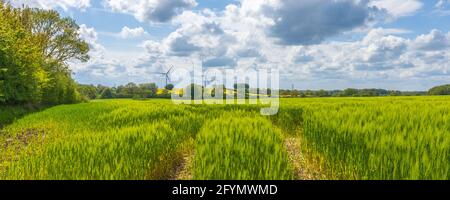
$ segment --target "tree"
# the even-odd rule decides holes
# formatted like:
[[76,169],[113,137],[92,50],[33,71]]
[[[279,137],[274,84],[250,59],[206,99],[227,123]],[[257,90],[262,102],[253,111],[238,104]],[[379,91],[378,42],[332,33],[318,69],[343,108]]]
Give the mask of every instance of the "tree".
[[89,46],[85,41],[80,38],[79,32],[79,27],[73,19],[69,18],[62,18],[58,12],[53,10],[47,10],[26,8],[24,11],[27,20],[26,24],[36,38],[35,44],[40,47],[46,59],[56,60],[61,63],[65,63],[70,60],[76,59],[84,62],[89,60]]
[[48,81],[47,74],[42,67],[44,62],[40,53],[39,49],[35,47],[32,33],[27,31],[24,27],[21,20],[22,14],[19,10],[0,2],[0,67],[2,82],[0,91],[2,102],[13,104],[36,103],[40,102],[42,98],[42,89]]
[[306,98],[307,97],[311,97],[314,96],[314,92],[311,90],[306,90],[305,93]]
[[97,97],[97,88],[95,86],[91,85],[85,85],[79,84],[77,88],[77,89],[80,93],[80,94],[88,99],[96,99]]
[[343,95],[347,97],[357,96],[358,92],[358,91],[357,89],[349,88],[347,90],[346,88],[343,92]]
[[56,11],[38,9],[22,8],[14,8],[0,0],[0,83],[0,102],[10,104],[39,104],[43,103],[48,104],[73,103],[81,100],[80,95],[77,90],[77,86],[71,77],[71,73],[67,66],[67,62],[71,60],[87,61],[89,58],[88,53],[89,49],[88,44],[79,37],[78,28],[79,28],[73,20],[69,18],[61,18]]
[[4,92],[2,88],[4,88],[4,79],[5,81],[4,75],[7,71],[7,68],[3,68],[1,69],[0,70],[0,103],[2,103],[6,101]]
[[328,92],[322,89],[322,90],[317,91],[316,94],[317,97],[326,97],[330,96]]
[[291,96],[294,97],[299,97],[300,95],[300,91],[296,90],[292,90],[294,91],[291,91]]
[[131,82],[123,86],[118,86],[117,89],[117,98],[135,98],[137,94],[138,95],[141,95],[142,93],[141,88],[140,90],[139,86],[132,82]]
[[393,91],[389,91],[389,96],[400,96],[401,94],[401,92],[399,91],[391,90]]
[[101,92],[100,97],[100,99],[110,99],[114,98],[114,96],[112,92],[111,88],[106,88]]
[[158,89],[158,85],[157,87],[156,83],[144,83],[146,84],[141,84],[139,85],[140,89],[141,93],[142,91],[142,96],[145,98],[149,98],[156,97],[157,95]]
[[430,95],[450,95],[450,84],[448,85],[437,86],[430,89],[428,93]]
[[139,88],[135,83],[132,82],[128,83],[126,86],[125,84],[125,89],[126,93],[132,97],[134,95],[139,93]]
[[166,90],[172,91],[174,89],[174,85],[172,84],[167,84],[165,87]]

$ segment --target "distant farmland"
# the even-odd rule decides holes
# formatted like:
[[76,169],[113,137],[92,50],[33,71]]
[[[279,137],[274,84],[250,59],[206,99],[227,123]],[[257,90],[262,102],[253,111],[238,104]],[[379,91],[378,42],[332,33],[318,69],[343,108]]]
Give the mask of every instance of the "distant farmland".
[[279,115],[268,117],[259,115],[260,107],[256,105],[175,105],[169,100],[106,100],[74,105],[59,106],[29,115],[4,128],[0,136],[0,179],[73,179],[77,180],[92,179],[139,179],[239,179],[250,180],[331,179],[441,179],[450,180],[450,99],[446,97],[381,97],[372,98],[282,99]]

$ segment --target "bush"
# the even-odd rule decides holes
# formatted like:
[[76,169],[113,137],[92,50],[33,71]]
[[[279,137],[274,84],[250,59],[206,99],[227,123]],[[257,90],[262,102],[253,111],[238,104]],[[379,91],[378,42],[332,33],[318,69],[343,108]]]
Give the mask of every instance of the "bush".
[[429,90],[428,94],[431,95],[450,95],[450,84],[448,85],[444,85],[435,87]]

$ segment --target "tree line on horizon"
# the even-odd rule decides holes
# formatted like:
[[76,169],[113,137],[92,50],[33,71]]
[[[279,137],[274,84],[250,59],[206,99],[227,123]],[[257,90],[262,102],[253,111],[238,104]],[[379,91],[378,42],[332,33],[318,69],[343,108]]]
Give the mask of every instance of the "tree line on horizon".
[[372,97],[393,96],[423,96],[428,94],[424,91],[400,91],[396,90],[374,89],[362,89],[348,88],[343,90],[308,90],[280,90],[280,96],[285,97],[303,98],[310,97]]
[[[170,84],[163,88],[159,88],[156,83],[149,83],[137,84],[132,82],[127,84],[116,87],[111,87],[100,85],[99,86],[78,84],[78,89],[82,95],[90,99],[106,99],[129,98],[137,99],[156,98],[171,98],[171,94],[176,90],[177,94],[182,95],[187,91],[191,91],[191,97],[200,98],[202,96],[195,96],[194,91],[208,92],[210,95],[215,96],[215,88],[209,88],[196,84],[191,84],[183,88],[175,89],[174,85]],[[415,96],[438,95],[450,95],[450,85],[436,86],[428,91],[403,91],[379,89],[358,89],[350,88],[343,90],[290,90],[282,89],[278,91],[279,97],[288,98],[300,98],[323,97],[371,97],[394,96]],[[247,99],[252,92],[259,93],[259,89],[252,88],[247,84],[234,84],[233,88],[229,89],[222,85],[223,95],[225,99],[226,91],[236,93],[239,85],[243,85]],[[272,93],[270,89],[266,90],[269,95]]]
[[131,82],[130,83],[116,87],[110,87],[101,85],[93,86],[95,85],[78,84],[78,90],[83,96],[89,100],[96,99],[104,99],[127,98],[139,99],[152,98],[170,98],[170,93],[173,89],[173,85],[169,84],[164,88],[159,88],[156,83],[148,83],[138,84]]
[[432,88],[428,91],[429,96],[430,95],[450,95],[450,84],[446,85],[437,86]]

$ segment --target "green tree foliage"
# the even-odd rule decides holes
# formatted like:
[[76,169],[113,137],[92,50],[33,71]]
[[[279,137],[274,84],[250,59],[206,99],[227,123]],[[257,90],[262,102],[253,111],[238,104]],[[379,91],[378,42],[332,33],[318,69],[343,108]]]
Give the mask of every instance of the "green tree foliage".
[[131,82],[123,86],[119,86],[116,91],[117,94],[116,95],[117,98],[135,98],[140,95],[142,94],[141,90],[137,84]]
[[41,90],[48,80],[46,72],[41,67],[44,63],[39,51],[34,44],[32,34],[22,26],[21,13],[17,10],[0,3],[0,69],[2,73],[2,82],[1,86],[2,101],[6,103],[32,103],[39,102],[42,95]]
[[25,8],[14,8],[0,0],[0,103],[5,104],[49,104],[74,103],[80,100],[81,97],[77,90],[77,86],[71,77],[71,73],[67,66],[67,62],[73,60],[87,61],[89,58],[88,54],[89,49],[88,44],[80,39],[78,32],[79,28],[73,20],[69,18],[62,18],[56,11]]
[[85,61],[89,60],[88,51],[89,53],[89,45],[81,39],[78,32],[79,27],[73,19],[69,18],[62,18],[57,11],[50,10],[28,9],[24,12],[32,12],[29,24],[29,27],[36,38],[36,43],[43,52],[46,59],[55,60],[61,63],[65,63],[69,60],[76,59],[81,61]]
[[170,90],[170,91],[174,89],[174,85],[172,84],[167,84],[165,87],[166,90]]
[[[154,83],[149,83],[137,84],[132,82],[125,85],[121,85],[117,87],[111,87],[99,85],[98,86],[88,85],[78,85],[79,91],[85,96],[90,99],[94,99],[98,98],[102,99],[125,98],[143,99],[146,98],[170,98],[170,94],[162,94],[158,94],[158,86]],[[168,93],[168,89],[164,92]]]
[[450,95],[450,84],[448,85],[444,85],[435,87],[429,90],[428,94],[431,95]]
[[102,99],[111,99],[115,97],[115,96],[110,88],[106,88],[101,92],[100,97]]
[[[141,84],[139,85],[141,94],[144,98],[150,98],[157,97],[158,87],[156,84],[157,83],[144,83],[146,84]],[[173,87],[172,88],[173,90]]]
[[89,99],[96,99],[97,97],[97,87],[96,87],[93,85],[85,85],[79,84],[77,87],[77,89],[80,93],[83,96]]
[[301,90],[280,90],[280,96],[285,98],[296,97],[306,98],[307,97],[366,97],[389,96],[423,96],[427,94],[427,92],[417,91],[400,91],[380,89],[354,89],[350,88],[343,90],[316,90],[318,91],[308,90],[303,91]]

